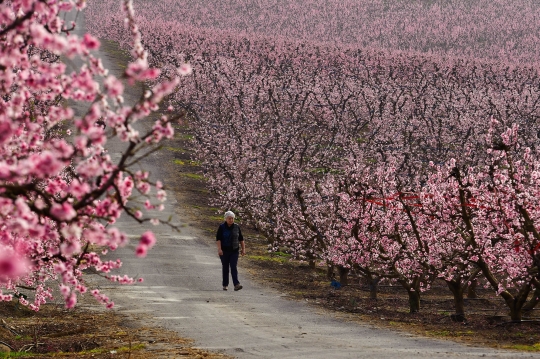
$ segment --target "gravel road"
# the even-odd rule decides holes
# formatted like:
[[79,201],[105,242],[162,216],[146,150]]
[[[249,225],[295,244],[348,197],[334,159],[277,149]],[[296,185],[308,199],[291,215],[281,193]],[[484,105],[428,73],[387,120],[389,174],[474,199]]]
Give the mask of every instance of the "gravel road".
[[[135,241],[129,246],[116,252],[125,262],[121,272],[144,277],[144,283],[131,286],[119,286],[102,282],[102,288],[114,301],[119,312],[138,317],[143,314],[145,324],[159,326],[178,332],[181,336],[194,339],[196,347],[223,353],[239,358],[394,358],[476,358],[480,357],[499,358],[540,358],[540,354],[522,353],[467,346],[449,341],[438,340],[385,330],[342,320],[331,314],[320,313],[308,304],[287,299],[283,294],[259,284],[242,271],[242,259],[239,264],[240,279],[245,289],[238,292],[222,290],[220,274],[221,266],[213,241],[201,230],[188,225],[186,220],[174,210],[179,207],[171,193],[162,218],[173,216],[176,223],[183,223],[187,225],[180,234],[164,226],[150,228],[157,234],[158,242],[145,259],[136,259],[134,255]],[[162,178],[164,154],[156,153],[144,162],[144,167],[151,172],[153,178]],[[117,225],[136,239],[137,235],[148,229],[124,218]],[[106,53],[98,53],[105,65],[113,73],[119,74],[120,66]],[[108,147],[112,156],[118,156],[121,149],[119,144],[113,143]],[[131,101],[137,96],[136,89],[128,88],[127,101]],[[79,29],[84,29],[84,17],[79,17]]]

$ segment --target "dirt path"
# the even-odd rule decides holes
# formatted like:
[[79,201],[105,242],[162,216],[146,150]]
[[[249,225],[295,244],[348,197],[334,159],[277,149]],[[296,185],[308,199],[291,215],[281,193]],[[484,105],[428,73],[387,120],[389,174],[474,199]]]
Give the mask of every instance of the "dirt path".
[[[188,217],[182,213],[177,214],[182,199],[169,194],[169,199],[162,218],[174,217],[175,222],[186,225],[180,234],[166,227],[151,227],[158,239],[157,245],[144,260],[134,258],[134,245],[116,252],[125,261],[121,274],[127,273],[144,277],[146,282],[138,285],[121,287],[93,278],[114,301],[119,312],[130,315],[146,325],[159,326],[175,331],[184,337],[193,338],[198,347],[240,358],[369,358],[422,358],[445,357],[474,358],[480,357],[501,358],[540,358],[539,354],[520,353],[466,346],[448,341],[436,340],[374,328],[370,326],[347,322],[327,313],[316,313],[314,309],[304,303],[289,300],[281,293],[260,285],[245,272],[240,261],[240,279],[244,287],[241,292],[223,291],[220,284],[220,263],[211,237],[203,229],[190,226]],[[165,151],[151,155],[144,164],[145,169],[151,172],[153,178],[164,178],[166,185],[174,182],[166,168],[171,165],[171,156]],[[103,63],[113,73],[121,71],[122,65],[116,53],[101,52]],[[135,238],[146,229],[128,220],[121,220],[117,225]],[[138,95],[136,89],[129,88],[125,100],[130,101]],[[109,148],[112,157],[119,155],[120,146],[113,143]]]

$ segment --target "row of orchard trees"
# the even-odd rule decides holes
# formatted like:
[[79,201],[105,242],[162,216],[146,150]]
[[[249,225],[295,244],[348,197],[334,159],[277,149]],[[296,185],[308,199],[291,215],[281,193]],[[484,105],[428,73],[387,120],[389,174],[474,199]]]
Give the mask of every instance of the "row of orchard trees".
[[[471,281],[481,276],[505,299],[515,320],[521,318],[521,310],[532,288],[538,288],[539,238],[536,228],[538,212],[538,157],[535,127],[538,111],[535,105],[518,109],[528,114],[523,118],[509,112],[497,117],[497,105],[492,102],[495,96],[479,94],[473,102],[457,97],[451,84],[446,88],[407,77],[407,91],[388,80],[388,73],[379,74],[381,82],[366,82],[363,88],[357,84],[348,87],[346,79],[336,77],[319,88],[298,86],[292,91],[269,83],[266,77],[233,84],[226,83],[208,92],[219,95],[213,105],[210,96],[204,100],[204,106],[214,106],[196,117],[198,156],[204,162],[212,189],[219,194],[222,206],[238,208],[278,247],[285,246],[300,258],[353,269],[373,282],[383,279],[399,282],[409,295],[411,311],[419,311],[420,295],[437,278],[445,279],[455,298],[456,312],[463,315],[463,292]],[[302,83],[309,83],[309,75],[303,74]],[[469,92],[462,84],[458,91]],[[250,86],[257,82],[257,92]]]
[[[495,102],[490,89],[480,89],[474,100],[466,101],[471,88],[482,86],[475,80],[457,87],[446,77],[447,87],[440,86],[422,71],[399,78],[407,85],[396,84],[384,71],[371,77],[371,82],[325,74],[323,84],[304,85],[318,79],[307,69],[286,89],[253,72],[246,81],[216,83],[197,73],[198,86],[212,88],[203,102],[193,101],[192,106],[204,106],[200,112],[195,112],[198,156],[204,162],[211,188],[220,195],[221,205],[240,209],[277,247],[285,246],[300,258],[353,269],[372,281],[384,279],[399,282],[409,295],[411,311],[419,311],[420,295],[437,278],[445,279],[455,298],[456,312],[463,315],[463,292],[470,283],[481,275],[505,299],[515,320],[520,318],[522,308],[532,288],[538,288],[539,238],[536,230],[538,213],[538,150],[535,130],[539,108],[519,102],[514,114],[506,101]],[[225,78],[230,69],[226,68],[217,78]],[[526,96],[539,97],[532,90]],[[512,88],[510,96],[520,96]],[[527,114],[521,119],[517,111]]]
[[[385,49],[450,56],[480,57],[498,61],[511,59],[522,62],[536,62],[540,44],[540,35],[537,30],[537,19],[540,14],[540,6],[536,0],[478,0],[473,2],[465,0],[449,0],[442,2],[425,0],[415,1],[398,1],[376,0],[367,1],[347,0],[216,0],[209,3],[205,0],[160,0],[154,1],[134,0],[134,6],[146,40],[161,48],[152,48],[173,58],[185,51],[186,40],[193,37],[206,36],[214,40],[222,39],[227,32],[251,38],[262,37],[275,39],[284,38],[307,42],[341,43],[366,48]],[[122,29],[118,2],[113,0],[89,2],[87,14],[91,26],[107,36],[113,35]],[[208,50],[202,47],[200,52]]]
[[[419,311],[420,296],[437,277],[445,280],[454,296],[456,314],[464,315],[463,294],[470,282],[481,277],[506,301],[514,320],[519,320],[531,290],[540,286],[538,271],[540,238],[536,229],[538,224],[538,140],[536,130],[540,114],[537,72],[533,69],[516,69],[464,62],[437,62],[431,59],[368,53],[325,54],[314,64],[298,49],[278,49],[271,60],[263,54],[253,57],[239,56],[211,61],[212,54],[199,62],[189,90],[179,96],[193,111],[198,157],[205,165],[210,186],[219,195],[221,207],[238,209],[273,242],[273,248],[285,247],[300,258],[353,269],[374,283],[382,279],[399,283],[408,294],[411,311]],[[230,50],[240,48],[239,44],[232,44]]]
[[[359,50],[349,47],[328,46],[216,34],[211,31],[194,34],[175,33],[168,37],[159,27],[143,19],[143,38],[155,63],[174,64],[180,56],[173,51],[176,43],[184,45],[184,57],[191,60],[195,73],[177,93],[177,102],[191,111],[197,156],[204,164],[209,183],[223,208],[236,208],[268,238],[274,249],[286,248],[298,258],[354,270],[373,283],[383,280],[399,283],[408,294],[411,313],[420,310],[420,294],[429,289],[435,279],[444,279],[454,297],[456,314],[464,315],[463,294],[470,283],[480,278],[506,301],[513,320],[520,320],[524,309],[530,309],[538,302],[540,283],[539,195],[539,163],[540,79],[536,68],[469,60]],[[125,35],[111,27],[102,29],[102,34],[123,43]]]

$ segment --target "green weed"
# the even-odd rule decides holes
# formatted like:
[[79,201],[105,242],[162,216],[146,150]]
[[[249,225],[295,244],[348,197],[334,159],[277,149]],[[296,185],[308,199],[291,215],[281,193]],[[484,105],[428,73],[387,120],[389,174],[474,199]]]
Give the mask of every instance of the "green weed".
[[189,160],[185,160],[175,159],[173,162],[178,165],[184,166],[185,165],[196,166],[200,165],[200,162],[196,161]]
[[107,348],[97,348],[86,351],[82,351],[77,354],[83,355],[86,354],[98,354],[109,353],[114,350],[117,354],[120,353],[131,352],[141,350],[145,348],[145,345],[141,343],[138,344],[130,346],[125,346],[113,349]]
[[279,251],[271,253],[275,256],[282,257],[284,257],[289,258],[293,256],[291,254]]
[[205,181],[206,179],[203,175],[192,173],[182,173],[182,176],[193,179]]
[[442,337],[446,337],[451,336],[451,332],[447,330],[435,330],[433,331],[427,331],[427,333],[435,336]]
[[258,255],[248,255],[247,257],[254,260],[259,261],[266,261],[271,262],[284,263],[288,261],[286,258],[280,257],[274,257]]
[[31,340],[32,338],[31,336],[27,335],[24,336],[20,335],[16,335],[15,338],[15,340]]
[[535,343],[537,344],[530,345],[518,344],[509,346],[505,346],[505,348],[510,349],[514,349],[524,351],[535,352],[539,352],[540,350],[540,343]]
[[0,352],[0,358],[18,358],[34,356],[36,354],[31,353],[19,352],[9,352],[11,353],[4,352]]
[[192,140],[194,138],[193,135],[177,133],[175,136],[176,139],[185,140]]
[[164,147],[164,149],[165,149],[172,152],[181,152],[183,153],[188,151],[186,149],[173,147],[167,146],[169,147]]

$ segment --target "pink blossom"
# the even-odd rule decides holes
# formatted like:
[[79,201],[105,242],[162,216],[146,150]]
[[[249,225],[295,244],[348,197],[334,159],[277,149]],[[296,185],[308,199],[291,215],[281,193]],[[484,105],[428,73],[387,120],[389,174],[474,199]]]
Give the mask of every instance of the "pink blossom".
[[185,76],[191,74],[192,70],[192,68],[190,64],[186,63],[182,65],[178,68],[178,74]]
[[10,294],[6,295],[4,295],[1,290],[0,293],[0,301],[11,301],[13,298],[14,297]]
[[71,291],[70,287],[67,286],[62,284],[61,286],[60,284],[60,291],[63,296],[66,297],[70,295]]
[[52,216],[56,219],[60,221],[69,221],[76,217],[77,213],[69,203],[65,202],[61,203],[53,203],[53,204],[50,211]]
[[149,248],[153,247],[156,241],[154,234],[150,231],[146,231],[146,232],[142,234],[140,239],[140,243],[145,245]]
[[108,92],[109,96],[113,97],[117,97],[123,94],[124,90],[124,87],[121,81],[120,81],[115,77],[111,75],[111,76],[107,77],[104,82],[105,87]]
[[57,159],[51,151],[45,151],[40,154],[36,154],[32,155],[29,159],[29,170],[35,173],[35,175],[42,178],[55,175],[63,168],[63,163]]
[[100,44],[98,40],[94,37],[87,33],[83,37],[83,44],[90,50],[97,50],[100,46]]
[[158,200],[163,202],[166,201],[167,195],[166,191],[162,190],[158,190],[156,196],[156,197]]
[[148,249],[148,247],[144,245],[140,244],[139,244],[136,249],[136,253],[135,251],[137,257],[142,258],[146,257]]
[[0,245],[0,284],[4,284],[11,280],[19,277],[23,275],[30,267],[27,258],[21,256],[21,254],[14,251],[13,248],[7,247]]
[[80,253],[81,249],[81,245],[80,241],[76,238],[71,237],[73,238],[67,239],[60,245],[60,247],[61,253],[65,256],[69,258],[72,257],[77,254]]
[[152,232],[148,231],[147,230],[141,237],[138,245],[136,249],[136,255],[139,257],[146,257],[147,253],[148,250],[153,247],[156,241],[155,237]]
[[0,122],[0,145],[7,141],[11,136],[12,132],[11,125],[9,122]]
[[86,183],[82,183],[77,179],[76,179],[70,184],[69,188],[69,192],[76,198],[79,199],[90,191],[90,186]]
[[146,200],[144,204],[144,207],[148,210],[154,209],[155,208],[154,204],[153,206],[149,200]]
[[144,194],[148,194],[151,188],[150,184],[146,182],[142,182],[142,181],[137,184],[137,188],[140,192]]
[[75,293],[70,294],[66,300],[66,302],[65,307],[68,309],[75,307],[75,306],[77,302],[77,297]]

